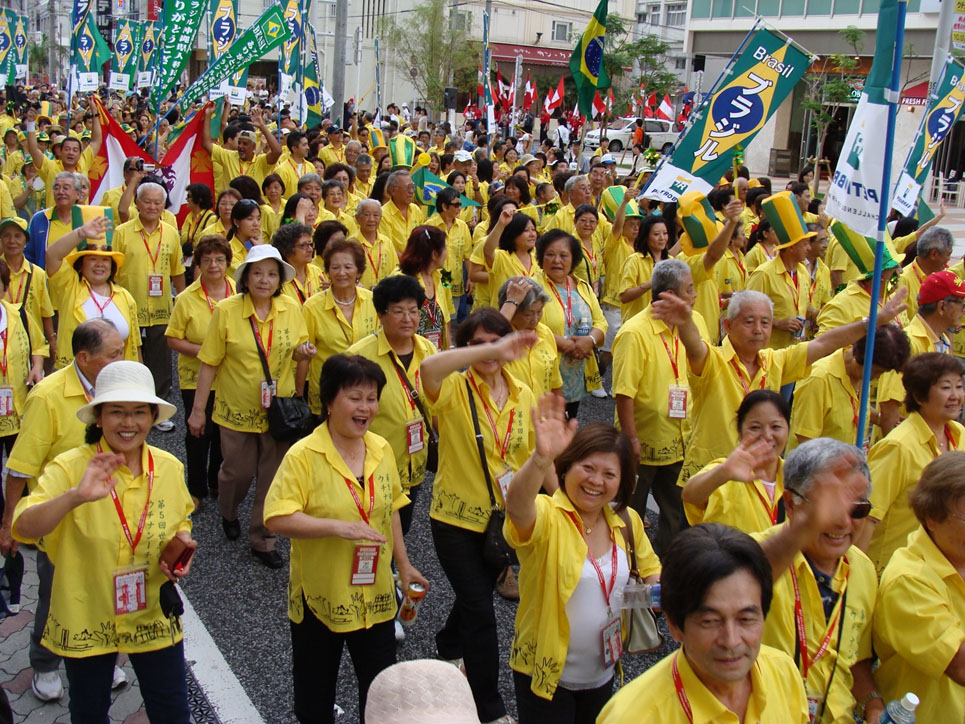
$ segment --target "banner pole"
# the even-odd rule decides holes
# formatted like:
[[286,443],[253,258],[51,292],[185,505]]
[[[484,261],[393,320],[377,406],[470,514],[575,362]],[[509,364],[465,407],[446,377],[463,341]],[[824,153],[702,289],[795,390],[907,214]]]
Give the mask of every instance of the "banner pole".
[[884,161],[882,169],[881,198],[879,204],[874,267],[868,323],[860,398],[861,402],[855,444],[859,447],[863,447],[866,427],[874,345],[876,330],[883,261],[884,237],[891,198],[891,171],[893,155],[893,144],[901,83],[900,78],[903,55],[904,30],[907,6],[906,0],[899,0],[894,54],[890,87],[886,97],[888,101],[888,115]]
[[[155,163],[159,160],[158,156],[159,138],[159,127],[161,119],[161,103],[162,101],[160,87],[156,102],[156,122],[154,130],[155,137],[154,152]],[[163,67],[164,57],[164,44],[160,43],[155,51],[160,53],[159,59],[156,65],[159,68]],[[162,13],[161,17],[160,32],[159,36],[163,39],[165,27],[166,13]]]

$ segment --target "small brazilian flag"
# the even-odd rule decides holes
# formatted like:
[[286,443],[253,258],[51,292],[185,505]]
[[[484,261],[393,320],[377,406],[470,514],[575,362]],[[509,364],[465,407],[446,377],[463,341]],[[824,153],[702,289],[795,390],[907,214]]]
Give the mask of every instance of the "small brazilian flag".
[[[449,184],[433,174],[425,167],[421,167],[411,176],[415,187],[415,200],[423,205],[434,209],[438,192],[446,188],[450,188]],[[480,204],[468,198],[464,195],[460,195],[463,207],[474,206],[480,206]]]
[[608,0],[600,0],[599,4],[573,53],[569,62],[569,68],[577,87],[579,108],[582,115],[587,118],[591,117],[593,99],[596,92],[610,87],[611,83],[603,63],[604,45],[608,7]]

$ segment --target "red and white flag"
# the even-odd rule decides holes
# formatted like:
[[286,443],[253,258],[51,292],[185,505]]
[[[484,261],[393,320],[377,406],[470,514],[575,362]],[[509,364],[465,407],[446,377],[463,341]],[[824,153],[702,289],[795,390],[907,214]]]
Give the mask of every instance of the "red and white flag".
[[606,106],[598,91],[596,91],[592,102],[592,117],[597,118],[606,113]]
[[187,186],[192,183],[203,183],[213,188],[213,169],[211,157],[202,144],[202,125],[205,119],[204,108],[201,108],[187,124],[174,143],[168,150],[160,164],[162,175],[169,193],[170,209],[176,216],[180,225],[188,214],[187,199]]
[[484,86],[483,71],[482,65],[480,64],[477,71],[477,94],[479,98],[483,98],[485,94]]
[[530,110],[535,104],[537,96],[536,86],[531,82],[529,73],[527,73],[524,90],[523,105],[523,110]]
[[513,94],[511,86],[503,80],[499,69],[497,66],[497,77],[498,99],[504,109],[508,110],[512,107],[513,101]]
[[108,190],[124,185],[123,165],[126,159],[131,156],[139,157],[150,163],[154,163],[154,158],[140,147],[123,131],[118,123],[104,108],[99,98],[95,95],[95,101],[100,118],[103,135],[103,141],[88,172],[91,204],[100,205],[103,196]]
[[666,93],[659,106],[656,110],[656,117],[671,121],[674,117],[674,109],[669,97]]
[[657,102],[655,92],[651,92],[647,99],[644,111],[644,116],[647,118],[654,118],[654,110],[657,105]]
[[557,88],[550,88],[547,92],[544,98],[544,108],[546,112],[550,113],[557,108],[562,105],[565,92],[564,78],[561,75],[561,78]]

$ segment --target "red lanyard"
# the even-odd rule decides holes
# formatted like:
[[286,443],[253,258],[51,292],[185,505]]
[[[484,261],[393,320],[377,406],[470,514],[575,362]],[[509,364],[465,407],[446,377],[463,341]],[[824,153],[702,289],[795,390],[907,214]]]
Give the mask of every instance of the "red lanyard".
[[[752,380],[745,382],[744,375],[738,363],[735,355],[730,361],[735,370],[738,379],[743,389],[746,396],[750,391],[749,384]],[[766,379],[766,369],[763,360],[760,366],[763,373],[760,386],[760,389],[765,389]]]
[[[795,598],[795,616],[798,639],[801,652],[801,671],[803,678],[807,679],[809,669],[821,659],[827,651],[836,624],[838,624],[842,616],[842,610],[849,577],[850,569],[845,573],[845,580],[838,598],[836,609],[830,622],[824,639],[815,653],[814,658],[809,658],[807,643],[807,637],[797,575],[793,563],[790,572]],[[843,562],[848,566],[848,558],[844,555]]]
[[672,675],[674,684],[679,702],[689,722],[692,724],[694,720],[691,706],[682,682],[677,663],[679,652],[676,652],[672,661]]
[[423,305],[432,326],[435,327],[436,323],[436,315],[438,308],[435,297],[433,297],[431,307],[428,298],[424,299]]
[[738,251],[734,253],[734,259],[737,266],[740,272],[742,281],[746,281],[746,270],[744,265],[741,260],[740,252]]
[[[592,264],[592,268],[594,275],[597,269],[598,263],[598,255],[594,253],[592,248],[593,246],[592,240],[591,238],[590,245],[591,248],[589,250],[583,247],[583,251],[585,255],[589,260]],[[589,280],[592,282],[592,278]]]
[[617,547],[615,541],[612,543],[611,554],[611,574],[608,586],[601,568],[590,551],[588,542],[581,526],[575,514],[571,511],[566,511],[582,537],[587,544],[587,557],[596,572],[601,589],[608,608],[608,613],[611,609],[610,600],[615,583],[618,564],[617,559]]
[[791,291],[794,309],[797,311],[799,307],[799,302],[800,292],[797,281],[797,272],[785,271],[784,278]]
[[413,394],[410,394],[408,390],[408,386],[400,370],[401,364],[397,366],[393,365],[406,396],[409,401],[413,413],[416,409],[416,404],[414,394],[418,394],[419,388],[419,370],[416,370],[415,377],[415,383],[413,389]]
[[[471,372],[469,372],[468,377],[476,393],[480,399],[494,435],[494,441],[497,445],[499,438],[497,426],[490,412],[489,407],[484,397],[482,396]],[[509,417],[508,427],[499,452],[501,459],[505,460],[505,457],[513,425],[515,409],[511,409]]]
[[369,478],[368,482],[369,490],[369,506],[367,514],[354,488],[353,481],[345,477],[346,484],[352,496],[361,517],[365,523],[370,525],[370,517],[373,511],[375,499],[374,480],[374,472]]
[[148,244],[148,236],[144,234],[143,229],[139,232],[146,250],[152,263],[152,271],[156,271],[156,267],[159,257],[163,240],[163,234],[161,233],[160,222],[159,223],[158,231],[159,239],[154,253],[152,254]]
[[[0,341],[2,341],[3,347],[3,354],[2,363],[0,363],[0,372],[5,380],[6,379],[8,366],[7,358],[8,344],[8,332],[9,326],[0,333]],[[9,317],[7,321],[9,323]]]
[[383,247],[380,241],[378,244],[379,247],[378,264],[375,263],[367,248],[365,253],[376,280],[379,280],[381,275],[381,267],[383,255]]
[[567,299],[567,305],[564,305],[560,294],[556,287],[556,284],[551,281],[550,287],[564,312],[566,327],[571,327],[573,323],[572,300],[570,289],[570,280],[568,275],[565,280]]
[[257,340],[257,344],[264,355],[267,364],[269,363],[271,350],[273,341],[273,320],[270,322],[267,348],[264,344],[259,330],[254,319],[254,314],[249,319]]
[[112,288],[111,295],[108,299],[103,305],[99,304],[96,297],[88,283],[88,289],[90,298],[97,309],[102,319],[104,316],[104,311],[111,303],[113,299],[114,293],[113,286]]
[[776,525],[778,514],[778,506],[776,500],[769,502],[765,496],[764,496],[753,482],[750,485],[761,502],[769,518],[772,525]]
[[661,333],[659,336],[664,346],[675,376],[675,380],[679,382],[680,378],[677,361],[679,354],[679,337],[676,335],[672,336],[675,343],[674,353],[671,354],[668,344]]
[[[205,287],[203,280],[200,280],[200,285],[205,296],[209,309],[212,313],[215,305],[212,301]],[[230,287],[229,283],[227,279],[225,279],[225,297],[230,296]]]
[[25,278],[29,272],[29,262],[24,261],[24,264],[28,264],[28,268],[23,271],[20,276],[20,283],[16,299],[12,295],[12,286],[8,286],[7,291],[8,297],[13,304],[19,304],[20,302],[25,282]]
[[[111,488],[110,494],[119,518],[125,536],[131,548],[133,555],[140,540],[144,529],[149,508],[150,500],[153,489],[154,475],[154,465],[153,456],[148,449],[148,493],[144,508],[140,517],[136,536],[132,537],[128,523],[121,504],[114,488]],[[99,442],[97,448],[98,453],[102,453],[102,448]]]
[[957,448],[956,447],[951,433],[951,429],[947,423],[944,427],[944,434],[946,438],[949,450],[953,450]]

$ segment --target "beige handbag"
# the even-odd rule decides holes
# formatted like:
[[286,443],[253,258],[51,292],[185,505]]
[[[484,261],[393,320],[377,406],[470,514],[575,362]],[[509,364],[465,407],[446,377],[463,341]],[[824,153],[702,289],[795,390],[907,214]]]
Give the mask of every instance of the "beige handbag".
[[[627,610],[626,621],[625,653],[635,654],[648,653],[661,648],[664,644],[664,638],[658,629],[656,616],[651,608],[632,608]],[[642,579],[639,574],[633,528],[627,509],[618,514],[622,521],[627,532],[626,538],[630,572],[629,583],[643,583]]]

